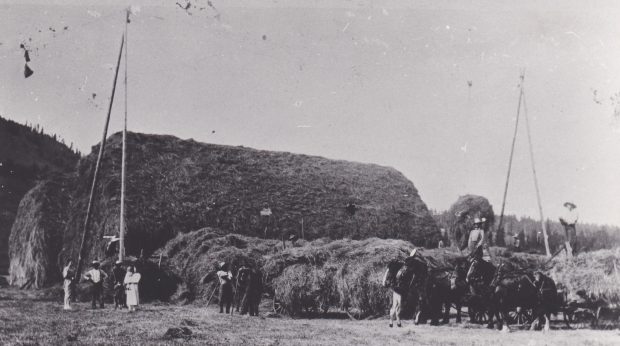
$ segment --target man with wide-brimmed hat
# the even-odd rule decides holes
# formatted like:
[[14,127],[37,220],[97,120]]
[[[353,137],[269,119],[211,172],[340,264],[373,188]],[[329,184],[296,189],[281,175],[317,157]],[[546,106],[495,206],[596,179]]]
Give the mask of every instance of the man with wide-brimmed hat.
[[484,224],[487,219],[476,217],[474,220],[474,229],[470,231],[468,242],[468,248],[470,255],[480,246],[484,243],[485,236],[484,233]]
[[119,260],[117,260],[112,271],[112,279],[114,290],[114,299],[115,309],[122,308],[126,306],[124,281],[126,274],[126,270],[122,268],[122,262]]
[[559,219],[561,223],[564,227],[566,236],[566,249],[568,254],[572,256],[577,251],[576,230],[576,224],[578,220],[578,214],[576,210],[576,205],[571,202],[564,202],[565,211]]
[[103,281],[107,278],[107,274],[102,270],[100,268],[100,262],[95,259],[92,263],[92,269],[87,272],[84,276],[84,278],[92,283],[91,287],[92,301],[92,308],[96,310],[96,303],[99,302],[100,308],[104,308],[103,289]]

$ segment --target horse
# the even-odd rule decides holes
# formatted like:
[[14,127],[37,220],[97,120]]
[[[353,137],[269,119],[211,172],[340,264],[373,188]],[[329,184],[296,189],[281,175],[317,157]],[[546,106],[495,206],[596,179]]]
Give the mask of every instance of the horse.
[[258,308],[260,303],[262,291],[262,277],[261,273],[254,269],[246,267],[243,267],[239,269],[237,276],[237,292],[240,296],[241,314],[245,314],[249,312],[249,316],[258,316]]
[[403,297],[418,297],[418,311],[415,315],[415,322],[416,324],[430,316],[432,325],[438,325],[439,318],[441,314],[442,306],[446,306],[449,314],[449,304],[450,281],[445,271],[429,271],[428,266],[425,262],[413,257],[408,257],[405,262],[395,261],[390,262],[384,276],[383,285],[392,289],[392,306],[390,310],[390,327],[392,327],[395,318],[398,326],[401,327],[400,314],[403,304]]
[[547,332],[550,328],[550,315],[558,312],[559,308],[557,289],[554,281],[550,278],[540,273],[533,274],[529,272],[518,271],[510,274],[504,274],[502,270],[505,264],[501,264],[491,284],[492,289],[490,318],[488,327],[493,329],[493,317],[496,317],[500,328],[505,332],[510,332],[509,324],[508,311],[519,308],[522,309],[532,309],[535,319],[531,326],[531,330],[534,330],[536,326],[544,317],[545,321],[543,331]]
[[450,304],[446,309],[444,318],[444,322],[448,323],[449,319],[450,305],[454,305],[457,312],[456,319],[456,323],[461,323],[461,311],[462,307],[465,303],[466,297],[469,292],[469,288],[466,277],[469,267],[469,262],[465,256],[457,259],[453,270],[449,277],[450,283],[450,288],[448,300]]
[[484,260],[480,257],[469,257],[468,260],[471,263],[467,272],[465,279],[469,287],[470,296],[467,303],[468,307],[468,313],[470,318],[470,322],[478,323],[481,322],[482,314],[486,312],[490,313],[492,309],[490,298],[492,294],[491,283],[496,275],[497,269],[493,264]]

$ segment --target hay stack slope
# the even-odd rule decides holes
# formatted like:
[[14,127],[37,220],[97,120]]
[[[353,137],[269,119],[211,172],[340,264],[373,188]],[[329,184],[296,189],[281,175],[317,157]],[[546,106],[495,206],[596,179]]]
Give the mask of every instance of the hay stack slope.
[[61,279],[60,266],[57,255],[62,247],[62,232],[69,202],[68,187],[62,183],[67,179],[56,179],[39,183],[25,195],[20,204],[19,210],[10,236],[9,246],[10,262],[10,274],[9,278],[10,284],[26,288],[30,287],[39,288]]
[[0,115],[0,275],[8,274],[9,268],[9,236],[21,200],[29,190],[33,188],[39,179],[46,179],[54,172],[65,172],[74,169],[79,158],[79,154],[60,142],[55,135],[44,134],[42,129],[29,127],[4,118]]

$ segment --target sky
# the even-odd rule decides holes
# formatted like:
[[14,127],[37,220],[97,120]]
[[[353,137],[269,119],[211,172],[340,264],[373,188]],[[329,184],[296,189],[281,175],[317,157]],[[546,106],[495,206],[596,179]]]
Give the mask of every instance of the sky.
[[[125,8],[133,6],[127,41],[127,90],[122,83],[126,64],[123,59],[109,132],[121,131],[126,91],[129,131],[172,135],[197,141],[297,153],[392,166],[411,180],[430,209],[445,210],[461,195],[474,194],[488,197],[496,212],[500,212],[519,97],[520,75],[524,73],[524,95],[506,204],[506,213],[539,218],[524,116],[528,116],[544,216],[555,220],[562,213],[565,200],[575,202],[582,221],[620,225],[620,24],[620,2],[614,1],[343,1],[284,1],[194,0],[186,10],[187,0],[123,1],[11,1],[0,1],[0,115],[22,123],[39,124],[87,154],[100,140],[112,87],[115,66],[124,28]],[[32,77],[24,78],[24,52],[20,44],[29,50]]]

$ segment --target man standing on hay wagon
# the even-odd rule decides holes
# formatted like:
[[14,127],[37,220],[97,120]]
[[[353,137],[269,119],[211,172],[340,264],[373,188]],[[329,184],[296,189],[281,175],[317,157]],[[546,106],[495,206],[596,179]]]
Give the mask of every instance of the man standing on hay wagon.
[[576,210],[576,205],[571,202],[565,202],[563,206],[567,208],[559,219],[561,223],[564,227],[566,235],[566,249],[569,256],[575,255],[577,246],[576,237],[576,224],[578,220],[578,214]]
[[468,242],[468,249],[470,254],[473,254],[476,249],[483,244],[485,239],[483,226],[486,219],[484,218],[474,218],[474,229],[470,231]]
[[220,270],[216,274],[218,278],[220,286],[219,287],[219,301],[220,313],[223,313],[224,306],[226,306],[226,314],[230,313],[230,309],[233,298],[233,291],[232,282],[233,276],[231,272],[229,271],[228,264],[224,262],[220,262]]

